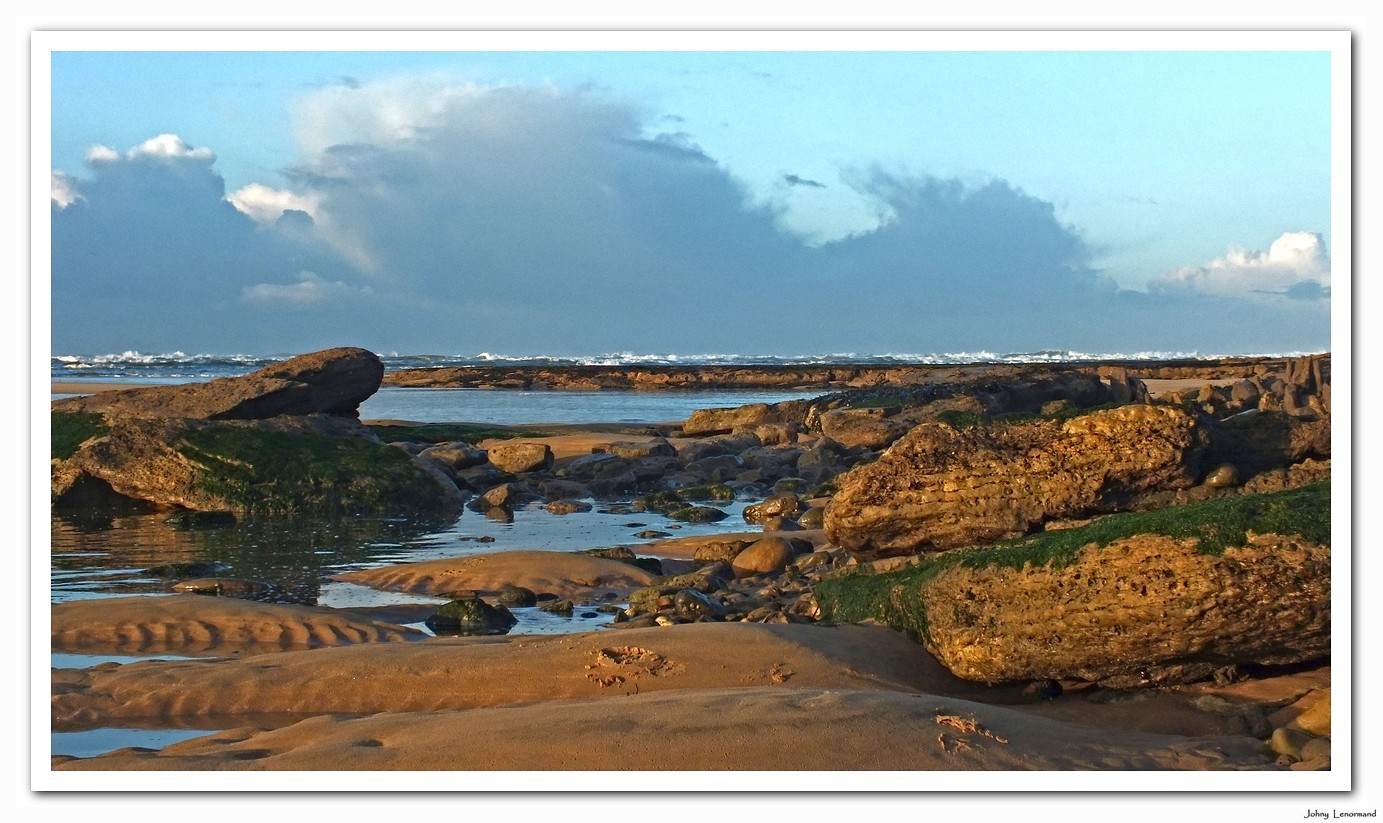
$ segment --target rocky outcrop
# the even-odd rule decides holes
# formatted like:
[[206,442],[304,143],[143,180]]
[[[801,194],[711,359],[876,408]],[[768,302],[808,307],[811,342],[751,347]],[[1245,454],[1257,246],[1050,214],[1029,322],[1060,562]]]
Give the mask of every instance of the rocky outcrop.
[[1329,656],[1331,612],[1330,487],[1326,482],[1269,495],[1233,496],[1155,511],[1115,515],[994,545],[911,558],[892,558],[820,581],[813,592],[823,616],[841,622],[873,618],[907,631],[959,677],[988,682],[1075,679],[1118,689],[1232,676],[1234,667],[1299,664]]
[[298,356],[240,377],[222,378],[200,383],[103,392],[53,402],[52,411],[99,413],[109,417],[178,418],[213,420],[239,420],[264,419],[285,415],[324,414],[358,419],[358,405],[379,390],[384,371],[381,360],[371,352],[358,348],[336,348]]
[[459,449],[430,449],[427,458],[415,458],[408,449],[388,447],[358,421],[358,405],[378,389],[384,368],[376,356],[362,348],[339,348],[299,356],[240,377],[184,385],[107,392],[53,403],[54,457],[51,470],[51,502],[59,508],[136,504],[204,511],[232,511],[256,513],[454,514],[463,498],[453,478],[458,466],[469,464],[476,456]]
[[1129,508],[1140,494],[1195,485],[1200,479],[1199,457],[1208,442],[1195,417],[1172,407],[1132,405],[1059,422],[1051,421],[959,428],[938,421],[917,426],[874,463],[858,467],[837,480],[839,490],[826,509],[823,525],[830,540],[866,559],[991,542],[1024,534],[1049,519],[1079,517]]
[[51,500],[57,509],[135,501],[161,508],[173,507],[206,511],[235,511],[262,514],[309,512],[322,513],[395,513],[406,512],[455,513],[463,502],[456,486],[431,464],[381,444],[357,422],[322,414],[269,420],[221,421],[130,418],[116,420],[104,435],[85,441],[69,459],[52,461]]
[[927,616],[926,648],[955,674],[966,679],[990,682],[1039,679],[1082,679],[1116,689],[1200,680],[1235,665],[1280,665],[1314,660],[1330,654],[1330,548],[1281,535],[1255,535],[1250,545],[1213,555],[1199,553],[1197,540],[1147,534],[1081,550],[1075,562],[1061,566],[976,569],[957,564],[941,572],[921,589],[920,598]]

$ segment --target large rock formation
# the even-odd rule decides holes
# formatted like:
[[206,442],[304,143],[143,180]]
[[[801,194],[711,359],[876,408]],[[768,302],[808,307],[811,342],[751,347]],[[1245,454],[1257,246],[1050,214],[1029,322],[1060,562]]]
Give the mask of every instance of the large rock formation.
[[1021,568],[950,566],[921,588],[920,598],[927,617],[926,645],[933,655],[961,678],[990,682],[1036,679],[1082,679],[1117,688],[1201,680],[1229,666],[1293,664],[1330,655],[1330,548],[1285,535],[1255,535],[1247,547],[1227,549],[1221,556],[1198,553],[1198,540],[1149,534],[1120,540],[1103,547],[1090,544],[1068,565]]
[[458,487],[428,463],[380,443],[359,423],[319,414],[262,421],[202,421],[186,419],[118,419],[104,435],[87,440],[67,459],[52,462],[52,505],[63,509],[132,500],[163,508],[173,507],[204,511],[354,513],[456,512],[463,502]]
[[136,501],[158,507],[263,513],[309,512],[326,513],[454,513],[462,503],[461,492],[434,461],[414,459],[402,450],[388,447],[358,421],[358,405],[378,389],[384,369],[378,357],[362,348],[339,348],[299,356],[240,377],[186,385],[103,392],[53,403],[52,502],[57,507],[78,507]]
[[831,541],[864,557],[880,557],[977,544],[1022,535],[1046,520],[1086,516],[1129,508],[1140,494],[1192,486],[1199,481],[1199,457],[1207,442],[1195,417],[1173,407],[1132,405],[1059,422],[1046,420],[965,428],[937,422],[918,425],[874,463],[860,466],[837,480],[839,490],[826,509],[824,526]]
[[211,420],[263,419],[284,415],[325,414],[358,419],[358,405],[379,389],[385,368],[377,356],[365,349],[348,347],[331,349],[298,356],[239,377],[222,378],[200,383],[105,392],[53,402],[52,411],[98,413],[108,416],[148,418],[185,418]]

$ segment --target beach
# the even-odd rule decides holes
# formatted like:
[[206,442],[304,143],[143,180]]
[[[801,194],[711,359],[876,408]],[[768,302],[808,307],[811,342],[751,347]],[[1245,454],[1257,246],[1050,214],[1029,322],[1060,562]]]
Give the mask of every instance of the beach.
[[[157,748],[121,747],[75,757],[54,749],[52,771],[390,770],[967,771],[1070,770],[1309,771],[1329,768],[1330,666],[1329,654],[1257,650],[1235,664],[1228,655],[1196,677],[1194,649],[1170,661],[1149,658],[1150,680],[1130,689],[1120,667],[986,679],[955,674],[939,637],[923,643],[906,626],[878,618],[854,620],[821,593],[865,576],[902,574],[941,555],[926,551],[893,552],[857,518],[832,520],[852,499],[854,478],[889,470],[922,434],[953,430],[866,406],[811,412],[796,400],[671,421],[525,424],[500,428],[451,453],[415,439],[476,424],[367,419],[358,423],[412,457],[436,453],[431,471],[472,489],[456,513],[298,527],[315,536],[281,564],[234,567],[236,547],[264,541],[262,518],[236,517],[189,527],[162,514],[119,515],[145,554],[125,553],[117,564],[181,566],[182,572],[63,576],[52,606],[52,652],[91,664],[52,669],[52,732],[61,736],[103,730],[217,730]],[[1134,389],[1141,402],[1092,414],[1091,423],[1025,422],[1047,454],[1079,435],[1078,454],[1091,454],[1103,426],[1175,426],[1194,419],[1160,400],[1187,398],[1230,417],[1243,374],[1147,378],[1002,370],[1005,403],[1052,404],[1052,397]],[[1204,473],[1184,481],[1174,472],[1149,479],[1145,507],[1233,503],[1239,494],[1300,486],[1329,473],[1313,445],[1272,466],[1251,463],[1227,491]],[[471,599],[493,608],[524,591],[539,601],[508,601],[522,620],[509,632],[450,637],[431,622],[441,603]],[[923,408],[972,414],[976,397],[997,397],[988,381],[892,394]],[[101,538],[64,509],[55,518],[55,553],[89,553]],[[1095,508],[1052,510],[1045,532],[1084,528],[1101,513]],[[294,584],[252,578],[305,562],[321,564]],[[104,393],[108,385],[54,381],[54,394]],[[1288,552],[1312,569],[1314,544],[1298,535]],[[1289,421],[1303,432],[1318,432],[1320,417],[1304,411]],[[1245,569],[1268,549],[1231,549]],[[679,490],[686,496],[664,509],[655,489]],[[815,429],[791,423],[789,412],[820,420]],[[912,514],[898,501],[892,529]],[[214,557],[229,563],[192,570]]]

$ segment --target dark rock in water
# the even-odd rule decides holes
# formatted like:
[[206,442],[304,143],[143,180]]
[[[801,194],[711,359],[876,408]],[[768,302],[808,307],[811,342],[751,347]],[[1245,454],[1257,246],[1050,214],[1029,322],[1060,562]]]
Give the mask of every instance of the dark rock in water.
[[250,599],[257,595],[276,590],[274,584],[269,582],[249,579],[212,577],[179,581],[171,587],[173,591],[187,593],[243,599]]
[[669,537],[671,536],[669,532],[654,530],[650,530],[646,529],[636,533],[634,536],[643,539],[655,539]]
[[239,377],[221,378],[202,383],[100,392],[89,396],[55,401],[51,409],[66,412],[94,412],[116,417],[159,418],[183,418],[213,420],[245,420],[316,414],[358,418],[358,405],[378,391],[385,368],[377,356],[363,348],[334,348],[296,357]]
[[537,605],[537,595],[530,589],[506,583],[497,594],[496,599],[498,604],[507,607],[531,607]]
[[557,614],[562,616],[571,617],[574,611],[574,605],[571,600],[560,599],[542,603],[539,607],[541,611],[549,613]]
[[218,561],[210,562],[181,562],[162,565],[146,569],[143,573],[152,576],[164,578],[203,578],[216,577],[223,574],[231,569],[231,565]]
[[511,510],[526,503],[540,499],[540,495],[533,489],[521,483],[504,483],[486,491],[472,503],[487,508],[501,508]]
[[426,622],[427,627],[438,635],[505,635],[518,621],[505,606],[491,606],[479,597],[470,596],[451,601],[441,606]]
[[755,505],[747,506],[742,513],[746,522],[751,524],[760,523],[771,517],[780,516],[791,516],[801,512],[806,508],[803,502],[797,494],[789,492],[776,494]]
[[180,530],[202,530],[233,527],[238,520],[232,511],[195,511],[190,510],[173,513],[164,522]]
[[544,506],[545,510],[553,514],[562,515],[592,511],[593,505],[582,501],[566,500],[558,500],[550,502]]
[[671,512],[666,516],[674,520],[691,523],[704,523],[717,522],[724,519],[728,516],[723,510],[711,507],[691,506]]
[[687,503],[676,490],[665,490],[635,498],[631,504],[631,509],[636,512],[650,511],[665,514],[687,507]]
[[599,557],[629,562],[635,560],[637,556],[632,550],[624,546],[617,546],[613,547],[589,549],[578,553]]

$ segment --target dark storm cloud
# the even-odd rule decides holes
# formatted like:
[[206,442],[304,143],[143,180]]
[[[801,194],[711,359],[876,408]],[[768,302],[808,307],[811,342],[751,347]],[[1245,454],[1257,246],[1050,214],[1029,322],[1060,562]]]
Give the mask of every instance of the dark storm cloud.
[[801,177],[795,174],[784,174],[782,178],[784,182],[791,186],[802,186],[818,188],[826,188],[826,186],[818,181]]
[[[1122,292],[1092,267],[1090,252],[1078,232],[1057,220],[1053,206],[1000,179],[981,185],[871,170],[847,176],[846,184],[877,202],[885,221],[873,231],[813,248],[780,228],[778,207],[758,204],[742,184],[683,133],[647,136],[634,110],[590,92],[566,93],[512,86],[439,96],[417,106],[403,130],[397,98],[373,97],[368,85],[343,98],[354,108],[334,123],[329,105],[316,110],[318,133],[343,136],[304,157],[291,173],[295,207],[258,225],[224,200],[224,185],[205,157],[150,165],[122,157],[92,166],[85,178],[62,177],[64,207],[53,207],[54,347],[68,353],[144,350],[281,352],[352,343],[386,351],[598,353],[608,351],[811,353],[831,352],[1027,351],[1050,348],[1103,351],[1321,348],[1328,344],[1328,307],[1285,298],[1248,310],[1242,300],[1180,292],[1152,295]],[[817,182],[786,174],[789,184],[819,186]]]

